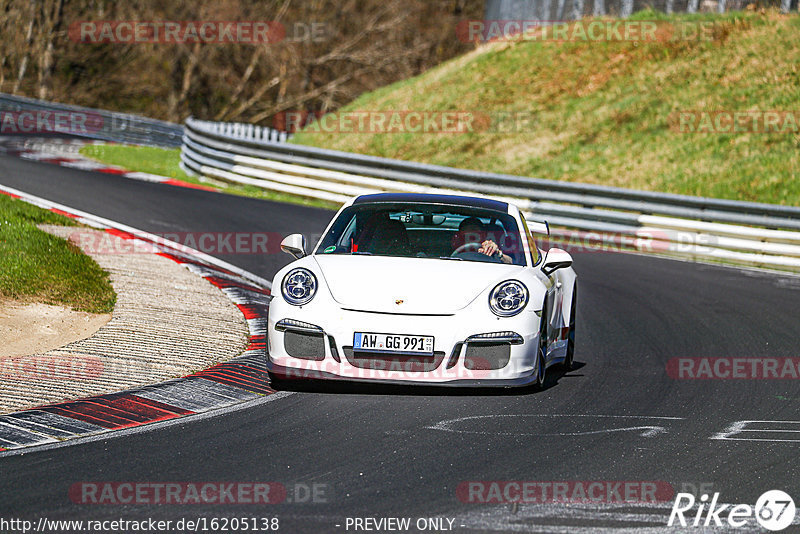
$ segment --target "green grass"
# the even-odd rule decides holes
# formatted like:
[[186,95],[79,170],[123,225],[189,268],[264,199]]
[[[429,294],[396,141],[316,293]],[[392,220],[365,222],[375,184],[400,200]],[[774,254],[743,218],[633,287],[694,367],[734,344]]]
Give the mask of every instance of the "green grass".
[[114,307],[116,296],[106,272],[92,259],[69,242],[39,230],[36,224],[76,225],[71,219],[0,194],[0,297],[23,301],[31,301],[68,306],[76,310],[94,313],[110,313]]
[[188,175],[180,167],[180,149],[170,149],[151,147],[114,144],[100,144],[98,145],[86,145],[79,151],[82,155],[107,164],[121,167],[133,171],[143,172],[167,177],[191,183],[212,187],[220,192],[224,193],[289,203],[333,209],[337,209],[340,205],[322,200],[306,198],[283,193],[264,190],[254,186],[228,183],[222,181],[203,179]]
[[188,176],[179,166],[181,152],[177,149],[167,149],[154,147],[136,146],[117,144],[99,144],[97,145],[86,145],[80,149],[81,154],[101,162],[131,170],[148,173],[180,180],[192,181],[192,177]]
[[459,110],[489,112],[516,111],[532,115],[531,123],[516,133],[414,134],[330,134],[307,131],[298,133],[291,142],[319,147],[486,171],[665,192],[800,206],[800,135],[793,133],[679,133],[670,128],[670,116],[681,110],[771,110],[800,111],[800,17],[776,12],[680,15],[668,16],[650,10],[636,14],[633,20],[712,21],[715,39],[702,41],[636,42],[525,42],[488,44],[412,78],[363,95],[340,111]]

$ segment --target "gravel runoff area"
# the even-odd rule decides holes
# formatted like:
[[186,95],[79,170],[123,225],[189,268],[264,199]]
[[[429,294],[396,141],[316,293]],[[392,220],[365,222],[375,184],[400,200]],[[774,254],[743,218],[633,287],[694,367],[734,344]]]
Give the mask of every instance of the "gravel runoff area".
[[[44,353],[3,359],[0,366],[0,413],[30,408],[49,403],[123,390],[186,375],[234,357],[246,349],[249,330],[242,312],[220,290],[204,279],[169,259],[153,253],[119,253],[129,248],[120,238],[104,232],[83,228],[41,225],[41,229],[65,239],[77,232],[83,233],[83,240],[73,237],[72,242],[103,243],[102,247],[84,251],[109,273],[112,285],[117,294],[117,302],[110,321],[90,337]],[[86,233],[96,234],[96,239],[86,239]]]

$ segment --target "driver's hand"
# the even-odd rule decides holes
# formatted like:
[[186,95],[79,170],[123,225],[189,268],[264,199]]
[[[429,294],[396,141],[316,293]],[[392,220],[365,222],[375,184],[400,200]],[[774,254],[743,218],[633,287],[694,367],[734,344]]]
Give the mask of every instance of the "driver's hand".
[[482,242],[481,246],[478,250],[478,252],[484,254],[488,256],[492,256],[496,255],[499,250],[498,246],[495,242],[490,240],[485,240],[487,241]]

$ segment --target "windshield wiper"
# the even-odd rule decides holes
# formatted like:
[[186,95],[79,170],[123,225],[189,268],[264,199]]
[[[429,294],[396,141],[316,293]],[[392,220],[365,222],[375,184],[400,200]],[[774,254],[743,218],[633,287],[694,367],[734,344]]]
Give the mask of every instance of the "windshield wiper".
[[439,259],[451,260],[460,261],[465,261],[463,258],[450,256],[440,256]]
[[355,251],[351,252],[351,255],[374,255],[370,252],[362,251]]

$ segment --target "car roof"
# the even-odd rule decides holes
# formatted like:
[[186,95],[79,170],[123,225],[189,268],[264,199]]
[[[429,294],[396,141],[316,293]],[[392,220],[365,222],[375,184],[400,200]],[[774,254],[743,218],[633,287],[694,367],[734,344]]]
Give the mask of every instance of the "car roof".
[[362,195],[353,200],[353,204],[376,203],[430,203],[461,206],[474,207],[493,210],[508,213],[509,209],[508,203],[490,199],[478,197],[437,194],[407,193],[380,193],[374,194]]

